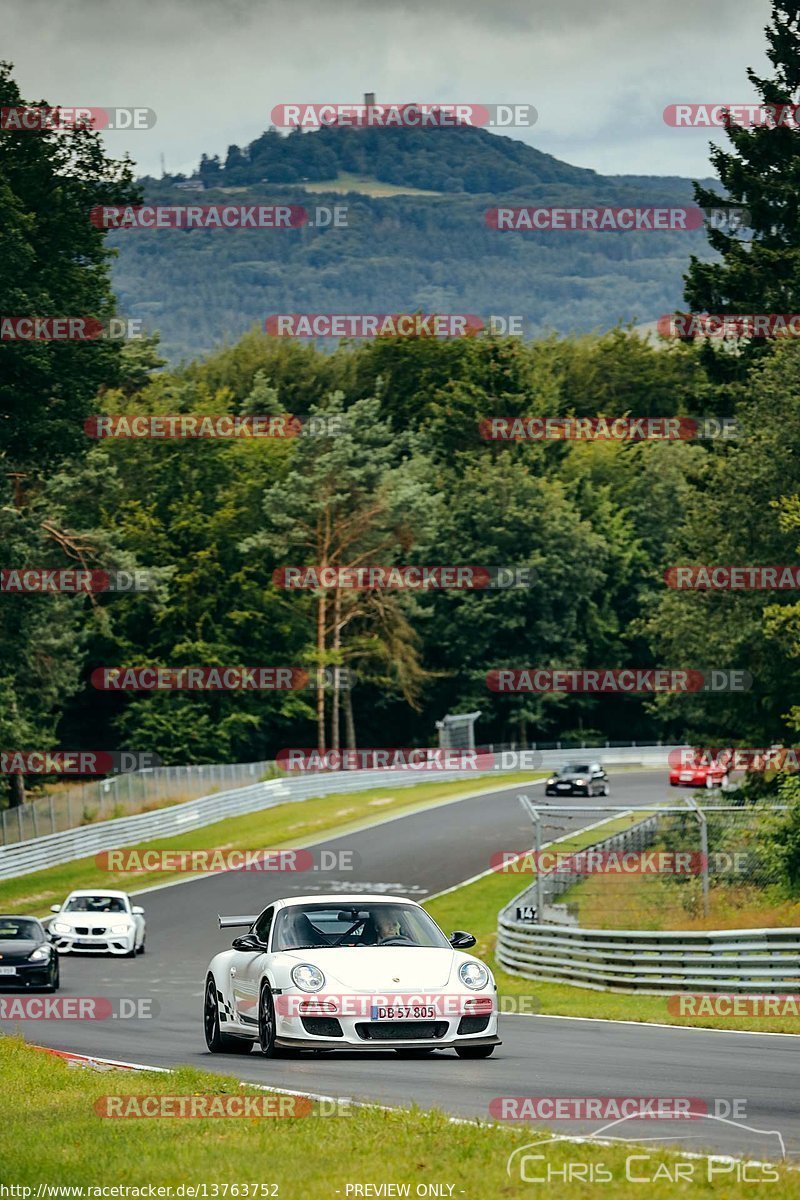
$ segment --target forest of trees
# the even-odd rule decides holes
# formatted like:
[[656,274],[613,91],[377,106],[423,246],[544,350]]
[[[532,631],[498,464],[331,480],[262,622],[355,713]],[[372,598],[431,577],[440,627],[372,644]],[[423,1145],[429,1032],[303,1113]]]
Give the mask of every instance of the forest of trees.
[[[386,338],[329,352],[252,331],[202,361],[166,367],[155,339],[128,343],[0,343],[0,568],[80,565],[152,569],[158,586],[135,596],[1,595],[0,600],[0,744],[10,746],[155,750],[166,763],[270,758],[283,746],[431,744],[436,720],[449,711],[479,709],[482,742],[580,737],[689,739],[756,746],[795,739],[800,728],[800,601],[790,592],[679,592],[664,586],[664,570],[676,563],[793,563],[800,552],[800,346],[790,338],[722,346],[697,342],[654,344],[621,327],[604,334],[565,338]],[[0,267],[0,311],[112,312],[107,239],[80,216],[99,195],[138,195],[128,167],[107,160],[94,133],[32,137],[12,153],[0,142],[0,203],[8,251]],[[714,262],[699,254],[688,263],[686,301],[699,312],[800,312],[800,215],[787,200],[800,163],[800,131],[765,128],[727,131],[731,149],[717,152],[718,190],[754,211],[752,243],[713,233]],[[486,689],[486,672],[499,666],[613,667],[746,668],[754,678],[749,692],[636,697],[500,695]],[[272,573],[283,565],[324,563],[509,565],[534,569],[534,586],[502,592],[290,592],[276,586]],[[310,691],[119,694],[92,689],[89,675],[99,665],[144,666],[347,666],[356,680],[350,694]],[[480,421],[493,415],[735,416],[741,435],[726,441],[500,443],[481,440]],[[90,414],[285,414],[336,416],[338,434],[257,440],[91,440],[82,431]],[[777,8],[773,79],[756,82],[766,100],[798,90],[797,17],[782,19]],[[319,290],[340,267],[328,235],[305,243],[309,274]],[[292,289],[290,261],[271,250],[263,269],[281,273],[281,296],[288,312],[311,307],[301,285]],[[637,276],[628,241],[614,241],[621,271],[609,294]],[[429,309],[441,308],[454,278],[428,272]],[[499,240],[495,252],[526,278],[519,242]],[[0,73],[0,104],[21,103],[10,69]],[[214,282],[201,271],[189,303],[198,308]],[[140,252],[158,258],[157,235],[135,234]],[[573,246],[575,287],[588,286],[581,251]],[[483,285],[471,310],[499,311]],[[239,238],[211,233],[204,236],[231,247]],[[362,310],[392,311],[371,297]],[[686,244],[671,251],[687,270]],[[706,186],[697,201],[717,202]]]

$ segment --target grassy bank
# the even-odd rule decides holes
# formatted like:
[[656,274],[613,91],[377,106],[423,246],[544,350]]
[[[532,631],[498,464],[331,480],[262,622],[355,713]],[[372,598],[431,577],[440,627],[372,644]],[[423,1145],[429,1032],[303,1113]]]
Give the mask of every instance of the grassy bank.
[[[85,1187],[111,1185],[139,1188],[207,1185],[206,1196],[277,1196],[281,1200],[328,1200],[353,1194],[352,1185],[407,1184],[413,1197],[418,1184],[452,1185],[451,1197],[531,1197],[531,1183],[520,1179],[519,1169],[505,1173],[510,1152],[550,1135],[519,1127],[453,1123],[440,1111],[345,1108],[349,1115],[323,1116],[315,1105],[307,1116],[288,1117],[112,1119],[98,1115],[94,1105],[107,1096],[252,1096],[264,1099],[264,1092],[228,1078],[188,1069],[169,1074],[79,1070],[14,1038],[0,1037],[0,1067],[5,1085],[0,1098],[4,1184],[31,1188],[34,1198],[40,1185]],[[553,1171],[583,1163],[612,1175],[614,1197],[643,1196],[642,1184],[626,1179],[626,1159],[634,1154],[648,1156],[631,1164],[630,1174],[653,1179],[646,1193],[657,1200],[691,1192],[693,1184],[673,1182],[677,1168],[691,1169],[704,1197],[736,1198],[751,1194],[752,1184],[731,1183],[732,1176],[702,1159],[685,1160],[667,1150],[649,1151],[637,1147],[550,1142],[537,1149]],[[465,1088],[476,1074],[492,1070],[493,1063],[471,1063],[453,1058],[444,1068]],[[778,1166],[768,1194],[776,1200],[796,1195],[797,1179]],[[574,1200],[596,1196],[596,1182],[561,1183],[556,1175],[558,1193]],[[546,1170],[544,1161],[528,1164],[528,1172]],[[718,1173],[707,1183],[709,1169]],[[24,1094],[24,1107],[15,1100]]]
[[[392,787],[391,775],[387,774],[386,784],[370,791],[337,793],[298,803],[286,803],[254,813],[228,819],[175,837],[158,839],[128,849],[183,851],[201,849],[221,849],[226,850],[295,847],[311,844],[325,834],[345,834],[400,812],[429,807],[437,803],[476,792],[527,783],[544,775],[539,772],[502,775],[445,782],[430,782],[402,787]],[[52,903],[60,903],[71,889],[99,886],[136,890],[175,880],[175,875],[168,872],[111,872],[96,864],[94,857],[88,857],[39,872],[0,882],[0,912],[44,915]]]

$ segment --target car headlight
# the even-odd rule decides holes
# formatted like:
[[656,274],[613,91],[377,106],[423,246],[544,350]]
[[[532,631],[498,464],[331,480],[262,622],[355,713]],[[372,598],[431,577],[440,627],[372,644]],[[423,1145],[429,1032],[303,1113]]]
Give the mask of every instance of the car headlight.
[[325,981],[323,973],[316,967],[310,964],[301,964],[294,967],[291,972],[291,977],[296,986],[303,991],[310,992],[318,992],[323,986]]
[[134,926],[132,922],[125,922],[123,923],[118,923],[110,926],[110,932],[113,934],[128,934],[133,932]]
[[71,926],[64,922],[55,921],[50,923],[50,930],[56,933],[67,933],[71,932]]
[[576,778],[573,782],[577,785],[584,785],[586,781],[582,778]]
[[547,784],[548,786],[556,783],[557,782],[555,777],[552,777],[547,780]]
[[474,961],[470,961],[462,964],[459,970],[459,975],[462,982],[468,987],[473,990],[479,990],[483,988],[488,984],[490,976],[488,970],[481,964]]
[[38,962],[48,960],[50,956],[50,948],[45,946],[40,946],[31,953],[28,961]]

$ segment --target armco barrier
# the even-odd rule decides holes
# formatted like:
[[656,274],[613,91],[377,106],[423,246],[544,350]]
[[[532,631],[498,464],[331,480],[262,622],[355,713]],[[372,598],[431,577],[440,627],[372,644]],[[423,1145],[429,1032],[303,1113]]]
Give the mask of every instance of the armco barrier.
[[[691,932],[663,932],[585,929],[568,925],[540,924],[516,919],[516,908],[535,903],[535,883],[521,891],[499,914],[496,953],[498,963],[509,973],[531,979],[605,991],[650,994],[694,992],[775,994],[800,991],[800,929],[789,928]],[[640,850],[651,844],[657,828],[655,815],[592,846],[594,850]],[[550,873],[543,878],[547,902],[579,880],[578,875]]]
[[[497,779],[498,787],[503,786],[504,770],[435,772],[370,770],[325,773],[309,772],[302,775],[270,780],[192,800],[154,811],[117,818],[0,846],[0,879],[14,877],[96,854],[102,851],[145,842],[154,838],[169,838],[235,816],[268,808],[281,803],[296,802],[333,793],[365,790],[380,786],[395,788],[419,783]],[[571,757],[582,757],[608,764],[666,766],[672,746],[629,747],[536,751],[535,767],[532,762],[530,769],[551,770]]]
[[800,988],[800,929],[796,928],[687,932],[647,932],[632,930],[601,930],[562,926],[534,925],[509,919],[500,914],[496,958],[505,971],[530,979],[563,983],[590,989],[648,994],[663,994],[683,991],[755,994],[797,993]]
[[[159,810],[111,820],[0,847],[0,879],[19,876],[112,849],[141,843],[154,838],[169,838],[236,816],[269,808],[279,804],[301,801],[338,792],[367,790],[381,786],[407,786],[426,781],[448,781],[465,778],[466,772],[439,772],[423,781],[417,772],[402,774],[376,770],[328,773],[308,773],[300,777],[267,781],[231,791],[219,793]],[[487,773],[469,772],[471,778],[485,780]],[[502,779],[490,771],[498,780],[498,786],[502,786]]]

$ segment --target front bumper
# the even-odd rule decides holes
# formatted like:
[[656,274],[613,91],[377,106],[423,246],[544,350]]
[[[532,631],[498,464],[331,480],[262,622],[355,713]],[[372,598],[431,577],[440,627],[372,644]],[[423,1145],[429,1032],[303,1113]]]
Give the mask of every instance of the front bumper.
[[135,945],[136,933],[133,929],[129,934],[118,934],[107,931],[103,933],[79,933],[76,929],[66,933],[56,933],[51,929],[50,935],[53,943],[60,954],[74,953],[79,954],[103,953],[119,956],[130,954]]
[[328,1039],[315,1037],[294,1038],[282,1036],[276,1037],[275,1044],[278,1048],[290,1049],[339,1050],[356,1048],[367,1051],[377,1051],[390,1049],[417,1048],[424,1046],[437,1049],[449,1049],[463,1046],[502,1045],[502,1040],[495,1036],[475,1036],[456,1038],[449,1040],[438,1039],[424,1041],[417,1039],[366,1042],[359,1040],[356,1047],[345,1038]]
[[[357,1015],[351,1012],[316,1011],[310,1003],[307,1009],[295,1015],[276,1014],[276,1044],[280,1046],[328,1049],[349,1049],[376,1050],[390,1048],[425,1047],[453,1047],[459,1045],[500,1044],[497,1034],[498,1016],[496,1007],[489,1012],[438,1012],[432,1017],[415,1020],[373,1021],[361,1010]],[[464,999],[474,1000],[474,995]]]
[[15,975],[0,975],[0,991],[16,991],[49,987],[52,980],[52,966],[47,963],[24,963],[9,964],[15,967]]

